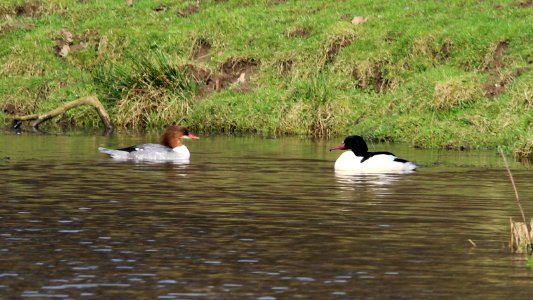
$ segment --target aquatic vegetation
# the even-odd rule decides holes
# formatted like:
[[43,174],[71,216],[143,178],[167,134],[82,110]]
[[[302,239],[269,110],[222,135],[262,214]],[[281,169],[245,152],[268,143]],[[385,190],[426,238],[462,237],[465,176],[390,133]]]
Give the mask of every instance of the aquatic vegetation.
[[516,202],[521,214],[523,222],[515,222],[510,218],[511,235],[510,240],[509,247],[512,251],[519,252],[525,252],[529,254],[533,254],[533,245],[532,241],[533,233],[533,219],[531,219],[529,227],[528,227],[525,215],[524,210],[520,201],[518,191],[516,187],[514,179],[508,163],[504,153],[502,149],[498,148],[509,176],[515,195]]
[[533,249],[529,238],[533,235],[533,231],[530,232],[528,228],[533,228],[533,218],[528,226],[525,222],[516,222],[511,219],[510,221],[511,235],[509,243],[509,247],[512,252],[523,253],[531,253]]

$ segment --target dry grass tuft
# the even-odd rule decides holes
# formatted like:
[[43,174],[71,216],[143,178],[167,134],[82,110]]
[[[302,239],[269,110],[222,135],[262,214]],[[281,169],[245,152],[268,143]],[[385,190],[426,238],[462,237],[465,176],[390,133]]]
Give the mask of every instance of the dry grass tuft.
[[425,35],[414,38],[411,44],[411,49],[410,54],[414,57],[433,57],[433,56],[436,51],[434,46],[436,42],[436,38],[434,35],[430,34],[431,35]]
[[0,18],[13,17],[22,17],[35,18],[39,17],[43,15],[50,14],[56,12],[65,10],[65,6],[55,1],[26,0],[17,4],[0,4]]
[[308,37],[311,33],[311,29],[307,27],[299,26],[290,30],[287,34],[287,36],[292,38],[301,37]]
[[436,48],[433,52],[433,57],[437,59],[438,61],[443,62],[448,59],[452,51],[453,47],[453,41],[450,39],[445,39],[438,50]]
[[[35,26],[34,24],[25,24],[17,21],[16,19],[6,18],[6,22],[2,23],[0,23],[0,36],[1,36],[11,31],[19,30],[23,30],[28,31],[32,30],[36,27]],[[0,10],[0,14],[1,16],[1,12]]]
[[533,85],[530,83],[533,78],[533,74],[528,74],[523,77],[513,81],[508,90],[507,90],[510,95],[511,102],[508,104],[514,107],[524,109],[527,111],[531,111],[533,108]]
[[31,57],[30,49],[23,48],[18,46],[14,46],[10,49],[10,53],[6,54],[7,59],[5,61],[0,67],[0,74],[4,75],[4,74],[12,76],[23,76],[32,77],[45,76],[47,72],[46,64],[41,61],[35,62],[27,58]]
[[178,9],[176,12],[176,16],[178,17],[182,17],[184,18],[190,16],[199,12],[200,8],[199,6],[191,4],[189,4],[189,5],[181,9]]
[[292,71],[294,62],[292,59],[285,59],[277,62],[276,67],[277,72],[281,75],[288,75]]
[[322,138],[331,136],[337,133],[340,128],[344,128],[345,123],[352,111],[347,97],[344,97],[339,94],[339,86],[333,85],[327,72],[315,72],[304,78],[294,81],[290,89],[284,102],[289,103],[284,109],[281,120],[283,124],[282,127],[293,128],[299,128],[298,133],[304,130],[304,134]]
[[356,87],[363,90],[370,89],[379,93],[383,93],[396,88],[399,86],[401,76],[389,76],[389,72],[393,72],[391,68],[393,64],[384,60],[377,61],[373,59],[369,59],[369,60],[357,62],[352,71],[352,78],[354,79]]
[[436,83],[433,97],[433,103],[435,108],[439,110],[447,110],[464,106],[475,102],[482,97],[482,93],[478,79],[475,77],[472,76],[468,77],[455,77],[445,81],[438,82]]
[[311,104],[303,101],[298,101],[293,103],[289,103],[283,110],[282,115],[283,116],[280,121],[280,127],[282,131],[281,133],[290,133],[305,134],[309,134],[308,130],[310,122],[306,117],[308,112],[312,110]]
[[290,104],[283,110],[280,122],[281,133],[295,133],[308,135],[319,138],[327,138],[339,133],[338,129],[343,127],[344,120],[350,113],[350,107],[347,101],[337,99],[324,102],[319,104],[306,101],[298,101]]
[[209,60],[210,58],[210,53],[209,53],[212,47],[211,43],[206,39],[204,38],[199,38],[195,40],[194,40],[192,44],[191,56],[192,58],[201,62],[205,62]]
[[220,72],[231,75],[238,76],[243,73],[249,74],[255,71],[259,66],[259,61],[253,58],[245,57],[231,57],[224,62],[220,67]]
[[517,149],[514,153],[515,158],[519,159],[532,158],[533,158],[533,136],[531,133],[531,129],[529,137],[522,143],[519,143],[519,146],[515,148]]
[[482,65],[482,69],[489,72],[495,72],[504,67],[504,56],[509,46],[509,41],[500,41],[491,45],[485,55]]
[[37,17],[38,16],[42,13],[43,9],[42,4],[40,1],[34,0],[29,0],[15,7],[15,12],[17,16]]
[[452,39],[448,38],[441,40],[436,36],[431,34],[425,36],[421,36],[413,40],[411,46],[411,54],[413,58],[417,57],[421,58],[429,67],[432,64],[437,64],[445,62],[450,56],[454,47],[454,43]]
[[103,35],[99,37],[97,42],[94,46],[95,51],[96,49],[97,56],[95,60],[94,65],[112,64],[116,63],[122,59],[125,55],[126,51],[130,45],[130,41],[127,36],[117,32],[112,34]]
[[349,45],[354,41],[353,37],[346,37],[342,36],[344,37],[339,37],[331,41],[327,46],[327,48],[325,52],[325,59],[326,63],[331,63],[337,55],[341,49]]
[[[528,252],[529,236],[533,236],[533,229],[528,233],[528,227],[525,222],[514,222],[511,217],[510,222],[510,232],[509,249],[513,252],[519,253],[523,253]],[[533,218],[530,222],[530,226],[529,228],[533,228]]]
[[180,97],[172,94],[167,91],[159,89],[144,89],[140,90],[130,90],[128,94],[119,100],[116,105],[115,122],[123,127],[134,128],[141,128],[148,127],[153,124],[171,124],[178,121],[189,114],[193,105],[192,99]]
[[34,82],[31,86],[27,87],[20,86],[16,88],[17,93],[5,100],[2,109],[7,115],[25,115],[37,113],[42,104],[46,102],[47,98],[65,87],[66,83],[61,81],[48,81],[44,80]]
[[346,47],[352,44],[357,38],[353,27],[350,23],[346,24],[342,22],[331,28],[331,32],[328,36],[326,41],[322,58],[319,59],[320,65],[324,65],[332,63],[341,50]]
[[312,136],[321,138],[330,137],[335,134],[337,129],[342,121],[342,119],[348,116],[350,112],[350,109],[348,105],[346,105],[340,101],[331,100],[321,104],[316,107],[314,112],[311,113],[312,119],[310,126],[310,131]]

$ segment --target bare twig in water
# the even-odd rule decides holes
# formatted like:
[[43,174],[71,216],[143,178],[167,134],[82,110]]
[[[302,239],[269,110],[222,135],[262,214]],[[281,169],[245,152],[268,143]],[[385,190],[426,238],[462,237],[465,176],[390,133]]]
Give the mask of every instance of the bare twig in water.
[[473,240],[469,239],[468,240],[472,245],[473,247],[477,247],[477,245]]
[[[498,150],[503,160],[513,187],[517,204],[520,210],[525,228],[525,236],[527,239],[527,249],[533,249],[533,246],[531,242],[531,238],[527,225],[525,214],[520,201],[519,196],[514,179],[507,160],[505,156],[501,147],[498,147]],[[514,223],[511,219],[511,224],[513,225]],[[512,231],[514,227],[512,225],[511,229]]]

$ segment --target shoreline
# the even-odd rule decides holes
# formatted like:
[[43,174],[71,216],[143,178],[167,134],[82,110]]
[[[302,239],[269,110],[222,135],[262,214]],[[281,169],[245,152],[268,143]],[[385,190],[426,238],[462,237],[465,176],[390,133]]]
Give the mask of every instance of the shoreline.
[[[194,130],[227,134],[289,135],[324,138],[357,134],[369,140],[403,142],[415,147],[430,149],[494,149],[499,146],[516,157],[533,157],[533,55],[532,8],[512,0],[476,3],[428,1],[414,5],[408,0],[376,4],[372,1],[315,2],[311,1],[268,1],[253,3],[238,1],[201,1],[199,7],[171,3],[162,5],[136,2],[130,7],[121,1],[106,0],[91,4],[74,0],[62,0],[55,2],[11,0],[0,6],[0,15],[7,17],[0,25],[0,57],[0,109],[0,124],[8,126],[11,114],[43,113],[80,97],[97,94],[117,127],[138,128],[156,128],[178,121]],[[97,128],[102,126],[94,109],[79,107],[49,122],[50,127]]]

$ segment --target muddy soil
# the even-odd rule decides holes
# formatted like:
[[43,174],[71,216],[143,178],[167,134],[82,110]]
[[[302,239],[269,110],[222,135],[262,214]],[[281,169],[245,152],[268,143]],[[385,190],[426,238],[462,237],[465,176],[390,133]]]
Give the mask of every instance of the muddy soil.
[[203,39],[198,39],[195,43],[192,53],[192,58],[196,60],[201,62],[205,62],[210,60],[210,55],[211,45],[207,40]]
[[232,87],[234,87],[236,91],[243,92],[248,92],[252,90],[252,86],[247,82],[247,78],[257,70],[259,64],[254,58],[239,58],[233,57],[228,59],[219,66],[219,70],[215,72],[190,64],[183,66],[186,70],[187,76],[201,85],[199,97],[204,97],[212,92],[219,91]]
[[341,49],[350,45],[353,41],[349,39],[343,38],[339,38],[335,40],[328,46],[328,48],[326,52],[326,63],[330,63],[334,61],[335,58]]
[[287,36],[293,38],[298,37],[306,37],[310,36],[311,33],[311,29],[306,27],[297,27],[288,32]]
[[198,13],[199,9],[200,8],[196,5],[191,4],[186,7],[182,9],[178,9],[176,13],[176,16],[181,17],[187,17],[194,14]]

